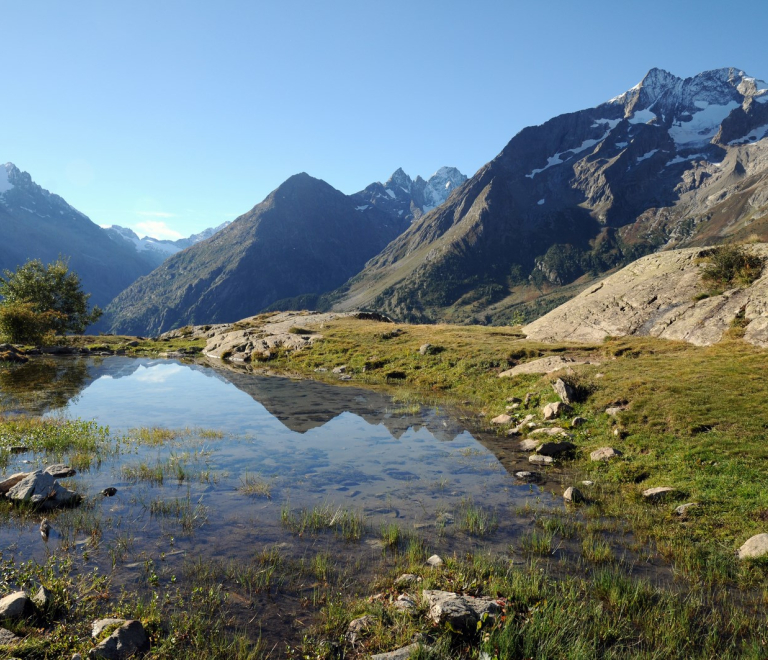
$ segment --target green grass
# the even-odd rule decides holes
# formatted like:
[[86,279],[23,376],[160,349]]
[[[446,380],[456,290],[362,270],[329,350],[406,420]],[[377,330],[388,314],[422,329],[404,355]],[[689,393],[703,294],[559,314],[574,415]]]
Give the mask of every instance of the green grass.
[[246,471],[241,479],[241,484],[238,490],[246,495],[264,497],[271,500],[271,492],[273,481],[267,481],[258,476],[249,474]]
[[359,541],[367,528],[363,514],[341,507],[337,507],[327,502],[310,508],[305,508],[295,511],[290,508],[290,503],[285,503],[281,509],[281,521],[284,526],[298,535],[311,534],[331,530],[348,541]]

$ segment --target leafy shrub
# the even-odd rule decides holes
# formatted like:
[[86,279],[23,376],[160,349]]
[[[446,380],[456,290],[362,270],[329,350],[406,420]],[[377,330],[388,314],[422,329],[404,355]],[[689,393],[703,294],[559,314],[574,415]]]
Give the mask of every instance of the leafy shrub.
[[749,286],[761,276],[764,265],[764,258],[751,252],[740,245],[723,245],[714,248],[702,254],[703,265],[701,276],[703,281],[713,289],[722,289],[732,286]]
[[12,302],[0,306],[0,335],[12,343],[23,344],[42,344],[45,339],[53,336],[53,328],[61,319],[62,314],[54,311],[37,311],[33,303]]

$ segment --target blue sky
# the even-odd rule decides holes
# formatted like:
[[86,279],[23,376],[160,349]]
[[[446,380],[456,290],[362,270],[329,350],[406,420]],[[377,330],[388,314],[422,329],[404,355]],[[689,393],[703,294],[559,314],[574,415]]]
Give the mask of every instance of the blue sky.
[[0,162],[11,161],[100,224],[119,224],[161,237],[185,235],[232,219],[251,208],[289,176],[303,170],[350,194],[402,167],[410,174],[427,176],[443,165],[454,165],[469,175],[495,156],[518,130],[562,113],[596,105],[633,86],[654,65],[684,77],[722,66],[736,66],[759,78],[768,79],[768,54],[763,33],[768,22],[768,2],[670,0],[635,3],[574,0],[439,2],[393,0],[389,2],[308,0],[198,2],[193,0],[71,1],[0,0]]

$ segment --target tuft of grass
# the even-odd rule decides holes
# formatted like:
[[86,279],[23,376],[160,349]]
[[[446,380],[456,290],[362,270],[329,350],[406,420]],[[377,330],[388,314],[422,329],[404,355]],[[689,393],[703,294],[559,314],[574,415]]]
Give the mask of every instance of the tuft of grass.
[[520,548],[523,554],[527,556],[538,556],[549,555],[553,553],[553,544],[554,534],[551,532],[534,530],[525,533],[520,538]]
[[263,479],[258,476],[250,475],[246,472],[241,479],[241,486],[237,489],[246,495],[264,497],[271,499],[271,494],[272,482]]
[[701,258],[702,265],[701,270],[701,280],[712,289],[722,290],[734,286],[747,287],[761,276],[764,265],[764,258],[755,254],[743,245],[725,244],[713,248],[702,253]]
[[287,502],[281,509],[281,521],[283,525],[293,532],[301,536],[307,533],[317,533],[328,530],[332,530],[347,541],[359,541],[367,528],[363,514],[341,507],[335,507],[329,503],[325,503],[296,511],[292,510]]
[[498,521],[495,512],[490,512],[484,508],[474,504],[472,498],[462,498],[458,508],[456,519],[457,527],[469,534],[475,536],[487,536],[494,532],[498,526]]

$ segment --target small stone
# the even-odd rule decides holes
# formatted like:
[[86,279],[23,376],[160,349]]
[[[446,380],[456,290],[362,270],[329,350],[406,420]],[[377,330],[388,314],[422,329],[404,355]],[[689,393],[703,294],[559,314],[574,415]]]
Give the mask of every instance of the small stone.
[[66,465],[62,464],[57,464],[46,467],[47,468],[43,471],[56,479],[65,478],[73,476],[76,474],[76,470]]
[[520,450],[525,451],[534,451],[539,446],[539,442],[535,440],[531,439],[525,439],[520,442],[519,445]]
[[394,605],[397,609],[404,610],[412,609],[416,607],[416,602],[410,596],[406,594],[402,594],[395,601]]
[[532,436],[537,435],[558,436],[562,436],[570,438],[573,436],[566,431],[566,430],[560,427],[551,427],[545,428],[537,429],[529,433]]
[[370,660],[407,660],[411,657],[412,653],[416,652],[422,645],[419,643],[414,643],[393,651],[372,655]]
[[408,585],[415,583],[419,580],[418,576],[414,574],[407,573],[401,575],[396,579],[394,584],[397,586]]
[[571,423],[571,427],[576,428],[583,426],[587,421],[587,419],[583,417],[577,416],[572,419]]
[[89,651],[89,658],[104,658],[110,660],[122,660],[133,657],[149,649],[149,639],[143,626],[139,621],[129,620],[124,623],[109,636],[95,647]]
[[657,503],[665,500],[670,499],[679,493],[676,489],[669,487],[656,487],[645,490],[642,494],[645,499],[653,503]]
[[575,390],[570,385],[560,378],[558,378],[552,385],[555,392],[564,404],[572,404],[575,400]]
[[501,414],[491,420],[491,424],[498,425],[502,425],[510,423],[512,420],[511,416],[505,414]]
[[626,410],[626,406],[622,405],[618,406],[614,406],[610,407],[605,410],[605,413],[610,416],[614,416],[623,411]]
[[442,566],[444,562],[440,556],[436,554],[430,556],[426,561],[427,564],[433,567],[437,567]]
[[24,617],[34,610],[34,606],[31,600],[24,591],[17,591],[0,599],[0,620],[7,619],[19,619]]
[[428,343],[426,343],[419,348],[419,352],[421,356],[427,355],[431,355],[436,352],[436,347]]
[[538,447],[537,453],[545,456],[558,457],[564,454],[573,452],[576,448],[575,444],[565,441],[556,443],[552,442],[545,443]]
[[555,403],[550,403],[543,407],[542,412],[543,417],[545,420],[549,420],[557,418],[562,414],[570,411],[572,409],[567,404],[560,402],[553,402]]
[[514,474],[516,478],[527,483],[535,483],[541,480],[541,477],[538,473],[529,471],[519,471]]
[[538,454],[534,454],[528,457],[529,462],[534,464],[538,464],[542,465],[554,463],[554,459],[550,456],[546,456]]
[[530,392],[525,395],[524,403],[525,407],[528,407],[534,397],[533,393]]
[[565,491],[563,495],[564,500],[568,502],[575,503],[583,502],[585,498],[581,492],[577,489],[573,487],[568,487]]
[[117,493],[117,489],[114,487],[108,487],[99,492],[101,493],[100,494],[107,497],[111,497],[115,495]]
[[332,373],[337,374],[342,374],[346,373],[347,369],[347,365],[340,365],[342,366],[335,367],[332,372]]
[[351,621],[349,624],[346,635],[347,641],[353,643],[362,636],[363,633],[368,630],[371,625],[373,624],[374,620],[370,615],[365,615]]
[[53,598],[53,593],[44,586],[40,586],[37,592],[32,596],[31,600],[37,608],[44,611],[52,606]]
[[12,632],[4,628],[0,628],[0,646],[8,646],[16,644],[20,642],[21,638],[16,635]]
[[687,516],[689,510],[694,508],[698,508],[699,504],[695,502],[683,504],[675,508],[674,512],[679,516]]
[[594,485],[594,481],[588,480],[584,480],[580,482],[581,484],[581,485],[589,487]]
[[740,547],[737,553],[739,559],[758,558],[768,554],[768,534],[762,533],[751,537]]
[[621,456],[622,452],[611,447],[602,447],[590,453],[590,461],[597,462],[601,461],[606,462],[614,458]]
[[519,403],[514,403],[509,405],[507,405],[506,408],[507,412],[515,410],[519,408],[521,404]]

